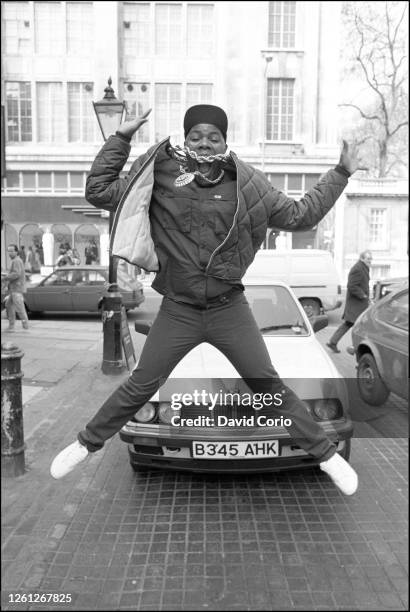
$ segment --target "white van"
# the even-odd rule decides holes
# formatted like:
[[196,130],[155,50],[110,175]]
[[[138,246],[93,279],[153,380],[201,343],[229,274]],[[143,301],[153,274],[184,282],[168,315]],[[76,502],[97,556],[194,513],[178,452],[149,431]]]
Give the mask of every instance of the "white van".
[[324,311],[337,308],[342,304],[341,285],[332,255],[329,251],[313,249],[268,250],[261,250],[257,253],[254,261],[248,269],[243,281],[244,285],[248,279],[257,279],[261,281],[265,280],[270,282],[278,280],[284,282],[291,287],[301,303],[309,317],[317,315]]

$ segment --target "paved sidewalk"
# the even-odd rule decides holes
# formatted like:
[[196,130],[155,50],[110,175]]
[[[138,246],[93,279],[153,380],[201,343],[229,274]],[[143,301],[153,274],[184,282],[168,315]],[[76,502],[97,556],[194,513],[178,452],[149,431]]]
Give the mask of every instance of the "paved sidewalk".
[[[239,476],[197,475],[148,471],[133,472],[129,466],[126,447],[116,435],[101,452],[92,455],[85,465],[62,481],[53,481],[48,472],[52,458],[62,447],[74,440],[77,432],[109,394],[127,375],[105,376],[101,373],[102,340],[100,321],[31,320],[31,331],[2,335],[2,342],[11,341],[23,350],[24,423],[27,473],[17,478],[3,479],[2,608],[8,610],[407,610],[407,441],[402,439],[353,439],[352,463],[359,473],[360,489],[352,498],[343,496],[321,471],[314,469],[269,475]],[[49,593],[57,596],[70,594],[71,602],[34,603],[35,597]],[[27,602],[10,603],[11,594],[25,594]]]

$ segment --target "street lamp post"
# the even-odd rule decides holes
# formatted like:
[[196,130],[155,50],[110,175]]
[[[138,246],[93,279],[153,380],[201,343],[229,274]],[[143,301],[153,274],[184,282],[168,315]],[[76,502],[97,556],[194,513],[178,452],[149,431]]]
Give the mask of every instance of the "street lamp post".
[[[261,169],[264,174],[265,172],[265,149],[266,143],[267,121],[267,73],[268,65],[273,59],[272,55],[267,54],[266,52],[262,51],[262,56],[265,60],[265,64],[263,76],[263,90],[262,113],[262,140],[261,163]],[[269,239],[267,234],[265,238],[264,244],[264,248],[269,248]]]
[[[116,283],[116,270],[113,257],[110,251],[109,258],[109,285],[102,302],[103,342],[103,353],[102,370],[104,374],[120,374],[124,368],[122,356],[121,331],[121,294]],[[99,102],[92,102],[104,141],[116,131],[126,116],[126,102],[121,102],[115,97],[110,76],[104,97]],[[114,217],[114,213],[109,211],[109,233],[111,237]]]

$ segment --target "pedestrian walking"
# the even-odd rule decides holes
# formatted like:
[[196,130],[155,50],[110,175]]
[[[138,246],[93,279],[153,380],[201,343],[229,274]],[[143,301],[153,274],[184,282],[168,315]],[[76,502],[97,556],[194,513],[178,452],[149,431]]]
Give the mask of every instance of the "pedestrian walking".
[[[333,206],[347,184],[349,176],[359,167],[356,151],[344,143],[338,165],[327,173],[300,201],[295,201],[274,188],[264,174],[241,160],[226,147],[228,118],[221,108],[211,105],[196,105],[187,110],[184,120],[185,147],[172,146],[168,138],[157,144],[136,160],[125,178],[119,177],[129,155],[131,137],[147,120],[149,112],[124,124],[107,141],[96,157],[87,180],[86,199],[95,206],[115,210],[121,200],[111,241],[113,254],[148,271],[158,271],[151,286],[164,296],[161,307],[148,335],[137,366],[126,382],[116,389],[79,434],[77,440],[57,455],[50,467],[53,478],[64,477],[91,453],[99,450],[152,396],[181,359],[201,342],[209,342],[224,353],[254,393],[281,393],[282,405],[277,414],[285,414],[293,423],[288,429],[305,451],[317,459],[321,467],[345,494],[354,494],[359,481],[354,470],[336,451],[335,445],[311,416],[304,403],[283,383],[270,360],[267,349],[243,292],[242,277],[266,237],[268,226],[287,231],[307,229],[317,224]],[[130,228],[135,228],[131,237]]]
[[6,311],[9,324],[7,331],[15,331],[15,326],[16,312],[22,323],[23,329],[29,329],[28,317],[25,306],[23,295],[26,289],[25,269],[24,264],[18,253],[19,251],[17,245],[11,243],[7,249],[11,262],[8,272],[4,277],[8,284],[8,289],[9,293],[5,300]]
[[361,313],[366,310],[369,304],[369,295],[370,267],[372,259],[372,253],[368,250],[361,253],[358,260],[350,270],[348,277],[346,298],[344,311],[342,316],[343,322],[336,330],[326,345],[335,353],[341,353],[337,346],[341,338],[347,333]]
[[19,250],[18,253],[19,256],[23,263],[24,265],[26,262],[26,254],[24,245],[22,245]]

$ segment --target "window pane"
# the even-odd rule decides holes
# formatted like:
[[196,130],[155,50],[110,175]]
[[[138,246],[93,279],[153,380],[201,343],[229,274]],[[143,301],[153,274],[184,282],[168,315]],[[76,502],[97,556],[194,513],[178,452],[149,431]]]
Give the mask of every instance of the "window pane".
[[150,7],[148,3],[124,3],[124,16],[123,33],[124,55],[134,57],[146,57],[150,55],[151,46],[150,25]]
[[36,188],[36,184],[35,173],[33,172],[24,172],[23,175],[23,190],[26,191],[34,191]]
[[180,136],[182,127],[181,106],[181,85],[177,84],[159,84],[155,86],[155,139],[157,141],[169,135],[178,138]]
[[312,174],[310,175],[305,175],[305,191],[309,191],[312,188],[317,184],[319,180],[321,175],[319,174]]
[[51,172],[38,172],[38,188],[43,190],[47,189],[47,190],[51,191]]
[[68,101],[68,130],[70,142],[91,142],[95,140],[94,133],[96,122],[93,110],[92,102],[93,98],[93,83],[67,83]]
[[283,190],[285,186],[285,174],[270,174],[269,176],[271,184],[277,189],[279,190]]
[[212,102],[212,84],[187,84],[186,93],[186,102],[187,108],[195,104],[210,103]]
[[208,57],[212,56],[214,48],[214,7],[211,5],[189,4],[187,8],[187,52],[190,57]]
[[266,138],[269,140],[275,140],[290,141],[293,137],[293,119],[294,107],[293,103],[294,93],[294,80],[290,79],[268,79],[267,88],[267,101]]
[[293,48],[295,44],[296,12],[296,1],[276,1],[274,2],[269,2],[268,44],[269,47],[289,48]]
[[45,142],[61,142],[64,138],[63,123],[64,119],[62,92],[62,83],[37,83],[38,132],[38,140]]
[[57,190],[67,191],[67,173],[65,172],[54,172],[54,189]]
[[93,37],[94,33],[93,24],[93,6],[91,2],[67,2],[67,49],[69,53],[85,56],[89,56],[92,52],[93,46]]
[[70,183],[71,189],[83,189],[84,187],[84,180],[83,173],[81,172],[70,172]]
[[302,190],[302,175],[300,174],[289,174],[288,177],[288,190],[291,191],[298,191]]
[[31,84],[28,82],[6,82],[5,86],[6,90],[7,129],[7,137],[9,142],[32,141],[31,89]]
[[5,41],[5,53],[9,55],[21,55],[30,53],[31,43],[30,11],[28,2],[3,2],[2,7]]
[[61,55],[64,51],[65,36],[62,9],[62,3],[58,2],[34,2],[35,18],[35,49],[37,54],[54,55]]
[[386,245],[387,239],[387,213],[386,209],[372,208],[370,211],[369,225],[368,229],[370,245],[374,248],[382,248]]
[[[124,83],[123,98],[127,104],[128,112],[131,116],[136,117],[140,116],[149,109],[149,88],[147,84],[143,83]],[[149,124],[144,124],[136,133],[133,137],[131,142],[144,143],[149,143]]]
[[14,189],[19,190],[20,187],[19,172],[17,172],[7,171],[6,175],[7,185],[7,189]]
[[182,55],[182,6],[171,4],[155,4],[155,47],[156,55],[167,56]]

